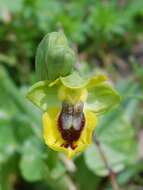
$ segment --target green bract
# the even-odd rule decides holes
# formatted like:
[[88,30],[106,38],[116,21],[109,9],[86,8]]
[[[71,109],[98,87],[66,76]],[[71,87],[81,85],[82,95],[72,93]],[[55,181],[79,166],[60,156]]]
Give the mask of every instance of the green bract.
[[37,76],[39,80],[47,80],[51,81],[54,80],[60,76],[65,76],[71,73],[73,66],[75,62],[75,56],[74,52],[68,45],[67,39],[66,38],[63,32],[53,32],[48,34],[43,38],[38,47],[36,55],[36,70]]
[[[27,95],[28,99],[37,106],[44,111],[46,111],[51,107],[59,106],[61,104],[61,100],[63,95],[61,95],[61,87],[62,89],[62,94],[67,93],[67,98],[69,96],[68,95],[81,96],[82,92],[85,99],[84,104],[86,108],[87,109],[97,114],[100,114],[105,112],[112,108],[115,105],[120,101],[120,97],[116,91],[111,85],[107,79],[108,78],[104,75],[95,75],[88,79],[83,78],[77,73],[75,72],[70,75],[65,77],[60,77],[56,80],[54,82],[42,81],[38,82],[32,86]],[[85,91],[88,95],[84,95]]]

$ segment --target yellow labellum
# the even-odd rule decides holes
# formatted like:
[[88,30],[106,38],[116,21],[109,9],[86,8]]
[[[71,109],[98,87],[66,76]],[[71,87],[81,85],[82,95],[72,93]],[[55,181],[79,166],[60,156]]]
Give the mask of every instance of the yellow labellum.
[[56,151],[60,151],[66,153],[70,159],[72,157],[77,153],[83,151],[92,141],[92,135],[93,131],[96,126],[96,118],[95,114],[89,111],[85,111],[84,113],[86,122],[83,130],[78,140],[75,142],[73,143],[77,146],[76,147],[75,149],[71,149],[70,147],[66,148],[63,146],[62,146],[65,142],[61,135],[61,134],[58,128],[58,124],[57,120],[59,115],[59,111],[61,111],[57,108],[54,108],[50,109],[46,112],[43,115],[43,133],[46,144],[52,149]]

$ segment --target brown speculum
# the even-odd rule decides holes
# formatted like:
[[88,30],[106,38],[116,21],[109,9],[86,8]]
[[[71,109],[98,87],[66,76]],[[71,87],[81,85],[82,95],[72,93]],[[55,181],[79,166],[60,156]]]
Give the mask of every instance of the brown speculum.
[[66,148],[71,147],[69,148],[75,149],[76,147],[75,143],[80,137],[82,131],[85,125],[85,117],[83,111],[83,103],[81,102],[76,103],[78,104],[73,105],[66,102],[63,102],[61,111],[58,118],[58,128],[60,132],[62,137],[65,141],[66,142],[61,145],[64,146]]

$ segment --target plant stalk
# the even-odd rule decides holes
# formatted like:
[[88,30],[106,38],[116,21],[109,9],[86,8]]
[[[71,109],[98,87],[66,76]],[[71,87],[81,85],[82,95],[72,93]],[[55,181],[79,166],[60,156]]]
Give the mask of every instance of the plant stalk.
[[95,137],[94,138],[94,143],[95,143],[97,147],[102,160],[103,160],[104,163],[106,168],[107,168],[109,175],[110,180],[113,190],[121,190],[117,182],[116,175],[110,166],[107,159],[105,154],[102,148],[99,140]]

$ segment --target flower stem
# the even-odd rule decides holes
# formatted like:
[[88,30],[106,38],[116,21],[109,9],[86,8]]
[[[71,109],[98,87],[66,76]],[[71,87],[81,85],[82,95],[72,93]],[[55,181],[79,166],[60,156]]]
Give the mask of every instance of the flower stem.
[[109,175],[109,176],[113,190],[121,190],[118,184],[116,179],[116,175],[110,166],[107,159],[105,154],[102,148],[99,140],[94,136],[94,143],[95,143],[97,147],[102,160],[103,160],[104,163],[106,168],[107,168]]

